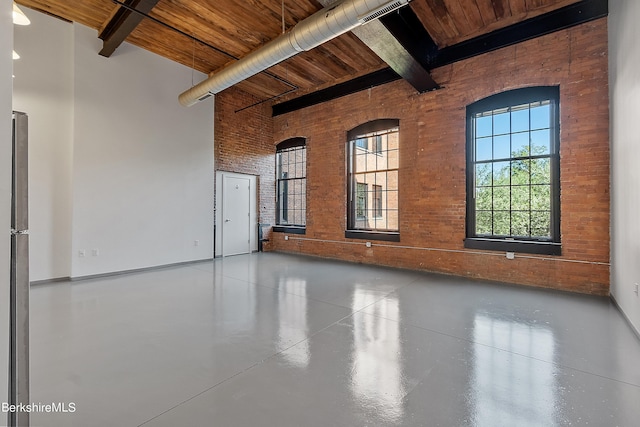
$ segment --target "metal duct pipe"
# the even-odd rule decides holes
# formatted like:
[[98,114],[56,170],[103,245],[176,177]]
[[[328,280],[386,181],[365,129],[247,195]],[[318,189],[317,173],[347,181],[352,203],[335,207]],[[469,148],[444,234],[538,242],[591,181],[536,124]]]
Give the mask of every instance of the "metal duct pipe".
[[338,36],[347,32],[358,26],[391,12],[408,3],[408,0],[340,0],[335,3],[317,12],[299,23],[289,32],[280,36],[231,65],[184,92],[179,97],[179,102],[184,106],[190,106],[269,68],[303,51],[307,51],[327,42]]

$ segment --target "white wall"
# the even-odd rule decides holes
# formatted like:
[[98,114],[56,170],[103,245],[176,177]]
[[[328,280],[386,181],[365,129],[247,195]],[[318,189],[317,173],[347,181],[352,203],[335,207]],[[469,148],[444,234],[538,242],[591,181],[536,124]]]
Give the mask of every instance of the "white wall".
[[[95,30],[76,24],[68,24],[27,9],[28,16],[33,17],[31,26],[16,34],[16,45],[24,43],[24,51],[34,55],[23,59],[26,70],[17,77],[13,103],[30,115],[31,204],[32,280],[43,280],[58,277],[77,277],[209,258],[213,257],[213,102],[204,102],[186,110],[177,103],[177,95],[191,85],[191,69],[125,43],[109,58],[98,56],[101,45]],[[45,39],[50,46],[38,46]],[[82,249],[86,257],[77,256]]]
[[[10,233],[10,210],[11,162],[12,126],[11,118],[12,104],[12,71],[13,63],[11,54],[13,42],[12,2],[5,0],[0,0],[0,403],[8,401],[8,387],[9,319]],[[0,413],[0,425],[6,423],[6,414]]]
[[612,167],[612,255],[611,292],[618,303],[637,331],[640,332],[640,298],[634,291],[636,283],[640,283],[640,166],[640,133],[637,128],[640,115],[640,48],[638,44],[640,37],[640,2],[636,0],[615,0],[609,2],[609,58],[611,125]]
[[71,256],[71,183],[73,136],[72,132],[73,116],[73,25],[69,23],[23,8],[31,21],[31,26],[15,26],[15,46],[21,57],[14,65],[14,110],[28,112],[29,120],[30,242],[31,281],[70,276]]
[[[129,45],[123,45],[110,59],[96,55],[102,44],[95,31],[76,25],[75,52],[75,93],[74,144],[72,277],[201,259],[213,258],[213,100],[187,109],[178,104],[176,96],[191,85],[191,70],[168,60]],[[87,256],[81,259],[75,254],[85,249]],[[91,252],[97,248],[100,255],[94,258]],[[194,240],[199,240],[199,246],[194,246]]]

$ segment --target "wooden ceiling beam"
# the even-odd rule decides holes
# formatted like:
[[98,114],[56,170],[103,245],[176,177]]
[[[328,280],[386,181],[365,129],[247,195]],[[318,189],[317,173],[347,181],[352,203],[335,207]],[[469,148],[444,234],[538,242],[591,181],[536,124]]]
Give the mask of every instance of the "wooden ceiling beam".
[[335,99],[367,89],[401,79],[399,75],[390,68],[385,68],[365,75],[357,77],[351,80],[328,87],[275,105],[272,108],[272,116],[276,116]]
[[[429,72],[403,44],[382,22],[382,18],[388,18],[395,23],[402,10],[411,10],[406,6],[377,20],[373,20],[364,25],[355,28],[350,32],[359,39],[380,58],[390,66],[392,70],[407,81],[420,93],[440,88],[430,75]],[[416,16],[415,21],[424,35],[435,45]],[[325,7],[330,5],[333,0],[317,0]],[[399,20],[397,27],[406,24],[403,20]]]
[[[403,7],[395,12],[384,16],[379,19],[379,25],[384,26],[388,34],[395,39],[395,43],[402,47],[402,53],[386,62],[399,74],[421,93],[436,89],[440,87],[431,77],[429,73],[429,59],[437,52],[438,47],[414,12],[410,7]],[[406,70],[393,64],[394,60],[410,64],[410,68]]]
[[416,59],[389,30],[384,26],[380,20],[370,22],[366,25],[352,29],[352,33],[361,40],[399,75],[414,87],[420,93],[436,89],[439,87],[430,75],[428,70],[419,63]]
[[[420,59],[428,61],[429,70],[476,56],[498,49],[598,19],[608,16],[608,5],[607,0],[583,0],[573,4],[492,32],[488,34],[450,46],[430,52]],[[388,83],[400,78],[394,71],[388,68],[370,74],[273,105],[273,116],[284,114],[360,91],[372,87]]]
[[608,0],[583,0],[572,4],[491,32],[441,49],[430,59],[430,69],[446,65],[535,38],[604,17],[608,16]]
[[[159,0],[127,0],[125,3],[115,2],[119,4],[117,10],[112,14],[100,33],[98,37],[103,41],[103,47],[99,53],[101,56],[110,57],[115,51],[125,40],[143,19],[145,14],[149,13]],[[133,9],[142,13],[134,13]]]

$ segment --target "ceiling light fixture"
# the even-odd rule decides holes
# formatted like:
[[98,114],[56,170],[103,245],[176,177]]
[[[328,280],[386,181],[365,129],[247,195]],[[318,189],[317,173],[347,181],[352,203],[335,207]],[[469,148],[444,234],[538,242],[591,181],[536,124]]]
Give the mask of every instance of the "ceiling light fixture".
[[13,60],[15,60],[20,59],[20,55],[14,50],[13,51]]
[[13,6],[13,23],[17,25],[27,25],[31,24],[29,19],[24,13],[17,5],[14,1]]

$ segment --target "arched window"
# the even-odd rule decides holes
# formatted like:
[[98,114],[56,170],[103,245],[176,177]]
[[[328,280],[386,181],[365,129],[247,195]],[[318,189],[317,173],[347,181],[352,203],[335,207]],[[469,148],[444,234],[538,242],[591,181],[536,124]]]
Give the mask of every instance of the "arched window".
[[280,142],[276,148],[276,202],[277,210],[275,231],[284,231],[294,233],[303,233],[306,225],[306,138],[296,137]]
[[464,245],[469,248],[499,250],[545,254],[560,254],[560,194],[559,141],[559,88],[554,86],[519,89],[497,94],[467,106],[467,238]]
[[347,204],[348,228],[345,237],[381,240],[399,241],[398,177],[399,159],[399,119],[382,119],[366,123],[355,128],[348,132],[348,173]]

